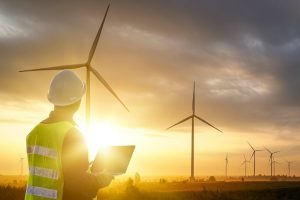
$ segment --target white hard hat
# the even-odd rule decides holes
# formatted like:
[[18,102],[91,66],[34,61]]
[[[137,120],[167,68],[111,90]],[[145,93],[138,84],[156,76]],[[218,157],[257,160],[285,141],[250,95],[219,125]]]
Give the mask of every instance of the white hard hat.
[[86,89],[85,83],[73,72],[69,70],[63,70],[63,71],[59,73],[52,79],[48,93],[48,100],[52,103],[57,106],[65,106],[70,105],[80,100],[85,93]]

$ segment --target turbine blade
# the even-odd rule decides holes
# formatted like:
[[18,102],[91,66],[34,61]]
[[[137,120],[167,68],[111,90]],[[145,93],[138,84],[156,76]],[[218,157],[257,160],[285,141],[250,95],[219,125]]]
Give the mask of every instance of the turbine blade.
[[43,68],[29,69],[25,70],[21,70],[18,72],[22,72],[37,71],[52,70],[58,70],[71,69],[75,69],[79,68],[84,67],[87,65],[85,64],[75,64],[71,65],[64,65],[51,67]]
[[184,122],[193,117],[193,115],[190,116],[182,120],[167,128],[167,130],[179,124]]
[[211,124],[205,120],[201,118],[196,115],[194,115],[197,119],[205,123],[215,129],[222,133],[223,133],[223,132]]
[[271,155],[273,153],[268,149],[265,147],[264,147]]
[[255,150],[249,142],[247,140],[247,142],[254,152],[254,150]]
[[253,155],[254,157],[254,152],[255,152],[254,150],[251,156],[250,160],[251,162]]
[[281,151],[276,151],[274,152],[273,153],[273,154],[278,153]]
[[243,154],[245,161],[247,160],[245,154]]
[[129,109],[127,107],[121,100],[109,85],[104,79],[95,69],[90,66],[89,68],[92,72],[102,84],[106,87],[119,102],[123,105],[125,109],[129,112]]
[[104,17],[100,26],[97,33],[91,48],[89,54],[87,63],[90,64],[96,49],[101,33],[105,22],[106,18],[110,5],[111,4],[109,4],[106,10]]
[[195,112],[195,82],[194,80],[193,91],[193,96],[192,107],[193,115]]
[[240,166],[244,165],[245,164],[246,164],[245,160],[244,162],[242,162]]

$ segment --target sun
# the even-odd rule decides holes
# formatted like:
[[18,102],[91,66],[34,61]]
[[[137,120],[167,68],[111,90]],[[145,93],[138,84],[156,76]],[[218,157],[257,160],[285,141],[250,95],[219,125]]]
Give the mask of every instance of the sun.
[[121,128],[116,125],[110,121],[92,121],[89,129],[85,128],[84,124],[79,124],[79,127],[85,137],[85,139],[89,149],[89,154],[90,158],[94,158],[98,150],[105,147],[114,145],[118,145],[122,144],[122,137],[121,132],[122,132]]

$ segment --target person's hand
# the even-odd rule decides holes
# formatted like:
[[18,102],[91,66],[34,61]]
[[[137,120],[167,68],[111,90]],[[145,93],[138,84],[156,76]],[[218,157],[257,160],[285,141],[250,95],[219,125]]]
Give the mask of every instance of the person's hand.
[[96,175],[98,183],[100,188],[108,186],[114,178],[114,176],[108,173],[100,173],[102,174],[98,174]]

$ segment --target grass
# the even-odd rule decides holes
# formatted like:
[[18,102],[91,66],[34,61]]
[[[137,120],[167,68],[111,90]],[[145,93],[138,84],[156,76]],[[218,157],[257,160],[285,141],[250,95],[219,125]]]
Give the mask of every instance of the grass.
[[107,197],[101,198],[107,200],[118,200],[127,199],[136,200],[140,199],[147,200],[187,200],[185,199],[194,200],[260,200],[258,199],[265,200],[294,200],[298,199],[300,195],[299,188],[290,188],[288,189],[265,190],[257,191],[215,191],[197,192],[193,191],[177,192],[156,192],[146,193],[148,192],[142,193],[123,193],[118,195],[114,195],[108,198]]
[[6,186],[0,186],[0,200],[24,200],[25,188],[26,187],[22,187]]
[[135,186],[132,181],[128,181],[126,184],[114,183],[109,187],[100,191],[98,195],[99,198],[105,200],[120,200],[125,199],[136,200],[140,199],[147,200],[205,200],[254,200],[283,200],[287,199],[291,200],[295,199],[299,199],[300,193],[300,182],[227,182],[197,183],[183,183],[179,182],[165,183],[141,183]]
[[[300,182],[293,181],[287,182],[288,181],[269,182],[265,181],[255,182],[213,182],[209,183],[205,182],[190,183],[186,182],[167,182],[163,183],[151,182],[142,182],[135,185],[131,178],[127,181],[120,181],[116,180],[108,187],[99,191],[98,196],[100,200],[122,200],[126,199],[131,200],[187,200],[185,199],[194,200],[294,200],[299,199],[300,193]],[[24,182],[17,182],[13,180],[5,185],[0,185],[0,200],[23,200],[25,191]]]

